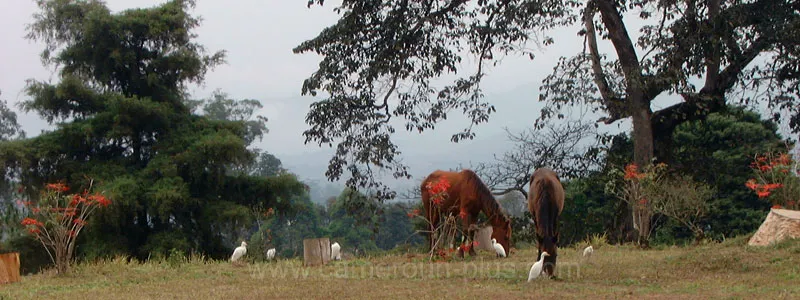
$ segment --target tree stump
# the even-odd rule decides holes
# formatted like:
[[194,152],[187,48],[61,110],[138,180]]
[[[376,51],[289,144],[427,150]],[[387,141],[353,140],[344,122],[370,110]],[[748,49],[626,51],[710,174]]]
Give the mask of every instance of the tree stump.
[[761,225],[757,231],[749,241],[747,245],[754,246],[764,246],[779,242],[787,238],[800,238],[800,211],[781,209],[771,209],[765,220]]
[[19,253],[10,253],[0,254],[0,284],[12,283],[20,281],[20,266]]
[[[493,231],[493,226],[489,225],[479,229],[479,230],[475,232],[474,240],[478,242],[476,250],[484,250],[495,254],[495,250],[492,244],[491,240]],[[508,249],[505,250],[508,251]]]
[[323,265],[327,264],[330,260],[331,253],[330,242],[329,238],[319,238],[315,239],[303,239],[304,253],[304,266],[314,266]]

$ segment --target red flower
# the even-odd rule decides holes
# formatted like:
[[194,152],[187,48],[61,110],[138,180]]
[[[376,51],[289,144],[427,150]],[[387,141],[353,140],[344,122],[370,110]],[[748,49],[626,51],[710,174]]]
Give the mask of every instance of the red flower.
[[69,190],[69,187],[62,183],[50,183],[52,184],[47,184],[46,187],[47,189],[52,190],[59,192],[65,192]]
[[468,214],[467,213],[465,210],[461,210],[459,214],[460,217],[465,220],[466,219]]
[[73,223],[77,225],[83,226],[87,224],[87,222],[79,218],[77,218],[73,220]]
[[781,209],[784,207],[780,206],[782,205],[776,204],[771,207],[774,209]]
[[756,181],[755,179],[751,179],[747,181],[745,185],[752,190],[757,190],[759,186]]
[[89,196],[88,199],[90,201],[94,201],[98,204],[104,207],[108,206],[111,202],[111,201],[101,194],[97,193],[96,194]]
[[413,211],[407,214],[409,218],[412,218],[419,215],[420,214],[420,210],[418,209],[414,209]]
[[81,203],[85,203],[87,199],[78,194],[74,194],[70,203],[68,205],[74,207]]
[[638,166],[633,163],[626,165],[624,175],[624,179],[639,179],[644,178],[645,174],[641,173],[638,173]]
[[426,186],[430,193],[433,194],[439,194],[445,192],[450,188],[450,184],[445,178],[441,178],[440,180],[435,183],[433,182],[428,182],[427,186]]
[[26,218],[22,220],[21,224],[25,226],[33,225],[36,226],[37,226],[42,223],[34,219],[30,218]]

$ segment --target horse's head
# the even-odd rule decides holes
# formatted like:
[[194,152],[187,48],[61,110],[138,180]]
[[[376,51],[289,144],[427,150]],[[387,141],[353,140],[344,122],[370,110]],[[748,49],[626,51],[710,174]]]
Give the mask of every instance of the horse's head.
[[557,257],[557,248],[559,236],[558,231],[553,235],[549,236],[545,236],[537,234],[538,248],[540,254],[543,252],[547,252],[549,256],[545,256],[544,261],[544,272],[550,276],[552,276],[554,272],[554,267],[556,263]]
[[510,254],[510,245],[512,230],[512,226],[511,221],[508,217],[499,215],[494,218],[492,222],[493,231],[492,232],[492,238],[496,239],[497,243],[501,244],[504,248],[507,254]]

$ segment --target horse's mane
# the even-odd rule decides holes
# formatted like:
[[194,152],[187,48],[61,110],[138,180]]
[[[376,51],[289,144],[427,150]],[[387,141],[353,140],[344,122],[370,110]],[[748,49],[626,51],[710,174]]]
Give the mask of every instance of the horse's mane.
[[487,217],[491,219],[496,215],[501,217],[505,220],[509,219],[502,210],[499,204],[488,187],[478,176],[473,170],[465,169],[461,171],[464,176],[464,181],[473,188],[473,192],[478,196],[478,199],[484,208],[489,210]]

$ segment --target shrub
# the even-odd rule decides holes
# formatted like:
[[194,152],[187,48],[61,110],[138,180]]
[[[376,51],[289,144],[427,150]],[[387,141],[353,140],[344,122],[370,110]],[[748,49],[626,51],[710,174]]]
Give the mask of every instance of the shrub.
[[30,235],[40,242],[55,265],[58,274],[63,274],[67,272],[73,257],[76,240],[81,231],[87,223],[88,218],[97,207],[107,207],[111,202],[106,197],[99,193],[90,194],[91,183],[89,188],[81,193],[65,194],[70,188],[61,183],[47,184],[38,201],[19,201],[29,213],[30,217],[23,219],[21,223]]
[[775,208],[800,209],[800,178],[797,177],[800,173],[797,167],[797,163],[793,159],[788,153],[770,153],[763,155],[757,155],[751,165],[755,172],[755,178],[751,179],[746,182],[746,186],[755,192],[759,198],[770,202]]

